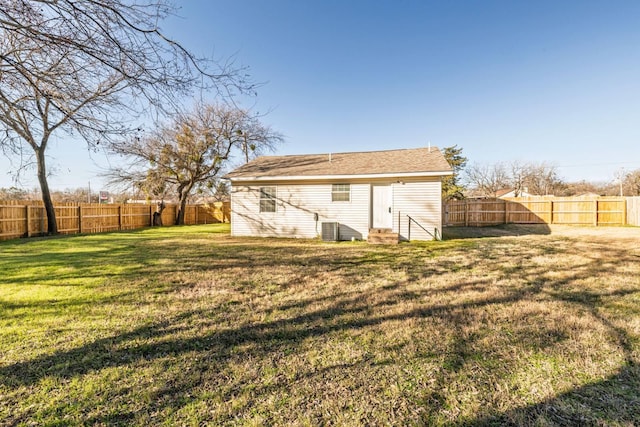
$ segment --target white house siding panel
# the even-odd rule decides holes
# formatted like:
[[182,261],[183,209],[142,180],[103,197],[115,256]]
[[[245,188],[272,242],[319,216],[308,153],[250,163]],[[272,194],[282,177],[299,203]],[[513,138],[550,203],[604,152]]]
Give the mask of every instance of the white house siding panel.
[[[350,201],[346,202],[331,202],[332,183],[323,182],[299,184],[290,182],[262,182],[249,185],[233,185],[231,196],[231,220],[232,236],[242,236],[284,237],[315,238],[321,234],[321,222],[336,221],[340,223],[340,239],[347,240],[353,238],[366,240],[369,224],[370,186],[366,183],[351,183],[342,180],[341,183],[350,183]],[[276,186],[277,190],[276,213],[259,212],[260,186]],[[318,215],[317,222],[314,214]]]
[[441,181],[439,176],[431,179],[426,178],[421,181],[409,181],[393,184],[393,193],[394,231],[399,232],[401,240],[407,240],[409,236],[409,220],[406,215],[410,216],[430,233],[427,233],[414,223],[411,224],[411,240],[432,240],[435,228],[441,234],[442,222]]

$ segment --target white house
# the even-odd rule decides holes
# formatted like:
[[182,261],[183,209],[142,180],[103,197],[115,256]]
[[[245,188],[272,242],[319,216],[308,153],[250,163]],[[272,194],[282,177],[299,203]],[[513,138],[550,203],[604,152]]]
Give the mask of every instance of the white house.
[[319,237],[329,240],[367,239],[371,235],[383,232],[394,233],[396,240],[429,240],[439,237],[442,227],[441,177],[453,174],[451,167],[437,147],[381,151],[260,157],[225,175],[231,184],[231,233],[235,236],[262,236],[312,238]]
[[529,197],[533,196],[532,194],[528,193],[528,189],[524,188],[523,190],[518,191],[515,189],[504,189],[496,191],[496,198],[504,198],[525,197]]

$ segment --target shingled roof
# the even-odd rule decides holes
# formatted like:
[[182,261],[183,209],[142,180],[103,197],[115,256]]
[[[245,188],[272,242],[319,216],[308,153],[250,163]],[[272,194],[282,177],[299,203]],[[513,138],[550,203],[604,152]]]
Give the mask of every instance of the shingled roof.
[[326,177],[392,175],[403,176],[425,176],[450,175],[452,170],[450,166],[438,148],[428,148],[404,149],[395,150],[323,154],[274,156],[262,156],[242,166],[227,174],[225,178],[232,180],[273,179]]

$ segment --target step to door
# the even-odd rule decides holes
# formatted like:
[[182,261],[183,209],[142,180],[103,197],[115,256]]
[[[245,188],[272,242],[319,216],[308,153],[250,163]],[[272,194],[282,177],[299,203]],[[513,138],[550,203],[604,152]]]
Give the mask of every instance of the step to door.
[[369,234],[385,234],[392,233],[392,229],[390,228],[370,228],[369,230]]
[[370,229],[367,239],[368,243],[375,244],[399,244],[399,233],[394,233],[389,229],[377,229]]

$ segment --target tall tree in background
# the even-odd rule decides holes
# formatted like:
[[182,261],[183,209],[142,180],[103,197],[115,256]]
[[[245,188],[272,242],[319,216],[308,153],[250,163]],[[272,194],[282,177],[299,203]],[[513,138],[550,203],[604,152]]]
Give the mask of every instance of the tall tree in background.
[[25,190],[14,187],[8,188],[0,188],[0,200],[29,200],[29,193]]
[[157,197],[159,193],[174,193],[179,202],[177,224],[184,224],[184,213],[189,195],[198,188],[212,188],[216,186],[221,173],[225,168],[234,154],[239,154],[247,159],[261,152],[271,150],[284,138],[268,126],[262,124],[258,117],[250,115],[247,111],[220,104],[216,105],[197,105],[190,113],[179,115],[171,122],[159,128],[147,136],[110,143],[110,149],[130,162],[126,168],[115,169],[109,173],[110,183],[128,183],[147,190],[152,195]]
[[528,177],[529,169],[528,165],[522,163],[518,161],[514,161],[509,164],[509,184],[505,189],[513,190],[515,197],[519,197],[528,189],[526,186],[526,181]]
[[238,92],[252,91],[253,87],[232,64],[219,64],[209,60],[198,59],[178,43],[168,38],[159,30],[158,23],[175,11],[166,0],[137,3],[124,0],[0,0],[0,148],[4,154],[18,160],[18,175],[25,166],[35,165],[48,221],[48,234],[57,234],[56,218],[47,179],[46,152],[53,137],[82,138],[91,148],[99,143],[122,137],[130,131],[133,119],[141,113],[178,105],[181,99],[197,88],[204,90],[212,89],[228,97]]
[[467,180],[473,191],[478,195],[488,197],[496,197],[499,190],[513,190],[516,197],[520,197],[525,192],[536,195],[548,195],[564,188],[564,184],[558,176],[556,168],[544,163],[530,163],[513,162],[509,164],[499,163],[488,165],[471,165],[466,171]]
[[496,197],[498,191],[505,188],[508,188],[510,180],[509,174],[505,165],[501,163],[490,165],[471,164],[466,170],[466,178],[471,188],[476,195],[487,197]]
[[442,182],[442,196],[444,200],[455,199],[460,199],[464,198],[464,192],[465,188],[460,181],[460,175],[467,163],[468,159],[462,155],[462,148],[458,148],[457,145],[445,147],[442,154],[453,169],[453,175],[443,177]]
[[525,186],[530,194],[539,195],[552,195],[564,188],[564,184],[558,175],[557,168],[554,166],[543,162],[541,163],[531,163],[526,166],[526,173]]
[[633,196],[640,196],[640,169],[625,173],[623,183],[623,191],[624,195]]
[[514,190],[515,196],[520,197],[523,193],[527,193],[535,195],[552,195],[556,190],[560,190],[563,184],[562,180],[559,178],[556,167],[543,162],[539,163],[533,162],[522,163],[513,161],[510,165],[510,189]]

